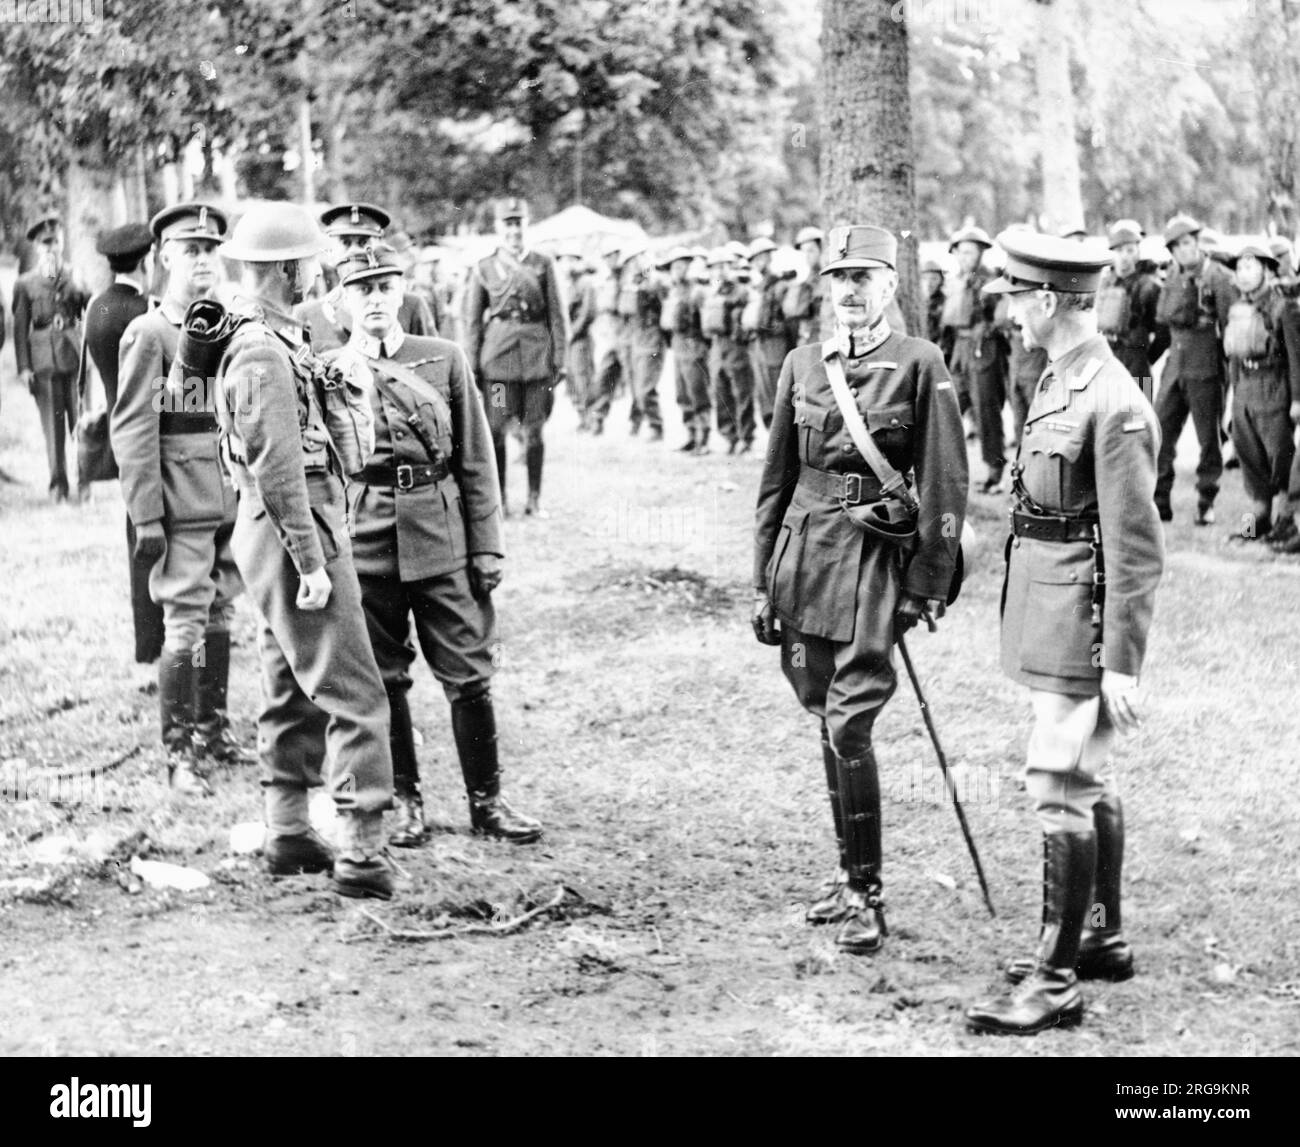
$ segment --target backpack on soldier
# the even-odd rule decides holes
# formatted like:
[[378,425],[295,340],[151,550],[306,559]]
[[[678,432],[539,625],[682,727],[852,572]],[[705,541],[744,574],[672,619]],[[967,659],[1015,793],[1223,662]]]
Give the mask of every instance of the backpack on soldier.
[[673,287],[663,301],[659,319],[659,329],[668,333],[677,333],[679,317],[686,301],[683,292]]
[[1131,302],[1129,293],[1125,287],[1116,282],[1102,287],[1097,293],[1096,307],[1098,327],[1101,334],[1108,336],[1117,336],[1123,334],[1128,328],[1131,317]]
[[782,303],[782,309],[785,319],[796,320],[806,317],[811,306],[813,295],[813,284],[811,278],[800,281],[796,280],[790,283],[785,291]]
[[975,320],[975,306],[972,296],[972,291],[964,284],[959,284],[945,297],[941,320],[942,327],[961,330],[971,327]]
[[1268,358],[1271,347],[1271,334],[1268,320],[1262,311],[1253,303],[1241,298],[1232,304],[1229,311],[1228,323],[1223,336],[1224,353],[1227,357],[1240,360],[1256,360]]
[[724,336],[728,333],[727,322],[728,297],[717,291],[708,293],[701,309],[701,326],[703,334],[710,338]]
[[1194,276],[1174,272],[1164,283],[1158,304],[1158,321],[1165,325],[1185,328],[1196,327],[1200,313],[1200,299],[1199,286]]
[[763,317],[764,292],[760,289],[755,289],[750,291],[740,317],[740,325],[743,330],[750,333],[757,333],[761,328]]

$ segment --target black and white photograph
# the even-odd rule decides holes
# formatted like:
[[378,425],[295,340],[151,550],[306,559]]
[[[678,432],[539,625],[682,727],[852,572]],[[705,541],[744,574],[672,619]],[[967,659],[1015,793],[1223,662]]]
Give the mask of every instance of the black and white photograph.
[[[1300,2],[1263,0],[0,0],[0,1055],[45,1065],[7,1090],[49,1126],[194,1129],[159,1070],[197,1059],[862,1057],[886,1088],[942,1108],[942,1081],[987,1061],[1094,1061],[1076,1087],[1081,1125],[1248,1123],[1266,1099],[1254,1061],[1300,1055]],[[374,1071],[391,1133],[426,1124],[420,1087]],[[1035,1070],[1021,1081],[1060,1119],[1066,1075]]]

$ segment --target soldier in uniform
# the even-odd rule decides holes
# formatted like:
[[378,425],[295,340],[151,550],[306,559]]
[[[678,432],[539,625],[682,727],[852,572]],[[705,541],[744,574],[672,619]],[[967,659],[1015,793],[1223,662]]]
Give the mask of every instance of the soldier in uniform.
[[1278,546],[1285,543],[1295,523],[1286,511],[1286,490],[1296,450],[1290,413],[1293,403],[1300,403],[1300,316],[1294,300],[1288,298],[1276,278],[1278,262],[1263,238],[1245,243],[1231,262],[1240,298],[1231,305],[1223,342],[1232,394],[1232,437],[1241,465],[1243,484],[1252,506],[1238,529],[1231,531],[1229,539],[1252,542],[1276,536]]
[[567,319],[554,263],[548,256],[526,248],[527,203],[518,197],[496,203],[496,228],[501,241],[495,252],[477,263],[471,272],[465,295],[466,346],[475,378],[485,397],[501,487],[503,511],[507,504],[506,442],[511,419],[517,419],[523,426],[528,487],[525,514],[543,516],[539,503],[544,459],[543,428],[553,407],[555,385],[565,376],[564,358],[568,340]]
[[[343,258],[362,251],[365,247],[385,240],[385,234],[391,223],[391,216],[380,207],[363,203],[346,203],[332,206],[319,216],[321,224]],[[336,284],[321,298],[305,302],[295,309],[295,315],[310,329],[312,345],[317,353],[343,345],[349,337],[347,308],[343,305],[339,288]],[[426,298],[414,291],[406,291],[398,318],[404,331],[415,335],[436,337],[441,330]],[[409,237],[400,232],[408,249],[412,246]]]
[[943,326],[942,318],[946,297],[945,284],[945,271],[939,263],[933,260],[927,260],[923,265],[921,271],[921,283],[926,302],[926,317],[925,337],[939,347],[947,360],[951,352],[952,342],[950,334]]
[[590,411],[594,404],[595,370],[592,330],[596,317],[596,292],[581,252],[575,249],[559,253],[556,259],[569,282],[568,295],[569,340],[567,351],[568,385],[572,402],[579,415],[579,432],[590,430]]
[[25,234],[38,253],[36,265],[16,279],[13,303],[15,356],[19,378],[37,401],[50,471],[49,491],[56,502],[66,501],[69,495],[66,442],[77,420],[76,376],[80,357],[82,316],[90,294],[73,279],[71,268],[63,261],[64,237],[60,217],[51,214],[36,221]]
[[689,249],[678,247],[669,252],[666,261],[670,278],[661,313],[661,324],[670,342],[673,356],[677,401],[689,437],[679,451],[702,456],[709,452],[709,438],[712,407],[709,390],[708,345],[701,328],[701,309],[704,297],[704,287],[688,278],[693,258]]
[[1161,286],[1152,274],[1138,268],[1140,244],[1145,232],[1134,220],[1121,220],[1109,228],[1108,239],[1114,263],[1104,271],[1099,286],[1097,308],[1099,330],[1108,339],[1116,356],[1137,382],[1149,402],[1153,399],[1152,363],[1158,360],[1169,344],[1169,332],[1156,319]]
[[980,265],[984,254],[993,244],[980,227],[970,227],[953,234],[948,250],[956,255],[960,269],[947,289],[942,324],[952,343],[949,364],[962,412],[973,410],[986,476],[979,489],[983,494],[1000,491],[1005,464],[1002,411],[1006,401],[1005,348],[996,326],[996,300],[980,293],[993,276]]
[[630,310],[630,385],[632,401],[629,432],[636,436],[643,421],[649,426],[649,442],[662,441],[663,427],[658,388],[663,369],[664,337],[660,325],[664,289],[653,272],[648,252],[636,251],[625,255],[621,279],[620,311]]
[[785,305],[787,318],[793,328],[792,335],[795,344],[799,346],[822,342],[824,311],[827,297],[826,282],[820,275],[823,255],[824,233],[818,227],[804,227],[796,235],[795,245],[805,259],[806,274],[791,284],[787,290]]
[[136,531],[136,557],[150,565],[149,593],[163,611],[165,633],[158,678],[161,739],[168,752],[169,782],[180,796],[208,795],[211,791],[202,766],[206,757],[228,765],[248,760],[228,725],[227,699],[234,600],[242,588],[230,545],[237,503],[220,465],[214,397],[203,380],[175,380],[168,386],[185,311],[196,300],[215,297],[221,267],[216,250],[227,230],[227,218],[217,208],[188,202],[160,211],[149,224],[168,283],[158,307],[134,319],[125,329],[119,349],[119,393],[111,415],[111,437],[119,467],[124,501]]
[[595,390],[588,413],[588,428],[593,435],[601,435],[613,399],[622,384],[630,375],[630,347],[624,332],[627,321],[619,312],[621,249],[618,243],[610,243],[603,251],[606,273],[596,286],[597,330],[606,336],[607,340],[596,370],[594,386]]
[[784,309],[784,297],[795,275],[794,270],[776,274],[772,268],[772,258],[777,246],[771,239],[759,238],[750,243],[749,256],[755,279],[752,290],[757,301],[751,301],[755,318],[751,353],[756,384],[755,398],[759,416],[765,429],[770,427],[777,380],[785,357],[794,347]]
[[[823,758],[841,862],[825,893],[806,913],[812,923],[839,922],[835,943],[850,953],[873,952],[883,941],[880,790],[872,736],[876,718],[897,687],[891,651],[897,634],[912,626],[930,608],[938,616],[951,595],[967,500],[968,474],[961,417],[941,354],[931,342],[893,333],[884,314],[897,285],[895,236],[879,227],[853,226],[831,230],[827,266],[837,327],[825,345],[800,347],[787,357],[779,382],[772,431],[759,491],[756,526],[754,628],[759,642],[782,646],[782,668],[803,707],[820,720]],[[831,385],[832,371],[838,370],[872,440],[891,466],[914,481],[897,491],[888,475],[879,479],[857,446]]]
[[1012,315],[1027,345],[1044,347],[1050,362],[1029,412],[1014,472],[1014,504],[1001,629],[1003,671],[1030,690],[1034,721],[1028,744],[1025,782],[1044,834],[1043,924],[1035,957],[1011,961],[1006,972],[1016,986],[967,1010],[967,1022],[974,1031],[1023,1035],[1078,1022],[1084,1012],[1078,977],[1121,980],[1133,975],[1133,957],[1121,930],[1120,891],[1125,827],[1120,800],[1105,768],[1114,736],[1139,725],[1138,687],[1164,554],[1162,533],[1152,498],[1159,432],[1153,410],[1097,329],[1095,291],[1109,255],[1097,245],[1009,231],[998,237],[1008,256],[1003,276],[987,287],[991,295],[1009,294]]
[[[391,898],[396,884],[383,839],[383,813],[394,801],[386,693],[370,644],[345,522],[343,474],[360,470],[374,447],[367,379],[330,370],[313,354],[302,324],[290,314],[318,273],[317,259],[327,242],[312,218],[296,204],[268,203],[252,207],[237,224],[221,254],[242,264],[240,318],[218,369],[218,407],[226,463],[239,492],[239,512],[233,538],[233,554],[260,615],[263,709],[258,722],[267,835],[262,854],[271,875],[332,870],[332,888],[344,896]],[[339,814],[340,844],[337,856],[309,827],[308,789],[320,785],[328,761],[328,785]]]
[[1178,442],[1190,413],[1200,447],[1196,479],[1198,499],[1194,522],[1197,526],[1211,525],[1223,467],[1220,434],[1224,410],[1226,380],[1220,339],[1237,292],[1225,267],[1200,249],[1201,225],[1188,215],[1176,215],[1168,222],[1163,236],[1175,263],[1159,294],[1156,319],[1169,329],[1171,344],[1155,406],[1162,430],[1155,499],[1161,520],[1172,521],[1171,493],[1175,477],[1175,459]]
[[402,292],[401,266],[384,247],[345,260],[339,267],[353,335],[335,361],[361,356],[375,379],[370,396],[376,431],[375,452],[356,475],[348,497],[353,553],[371,642],[388,695],[396,811],[392,844],[415,847],[426,835],[409,699],[412,618],[421,649],[450,702],[452,727],[468,797],[473,831],[518,843],[534,842],[542,834],[540,823],[515,811],[501,794],[497,728],[491,692],[495,619],[491,593],[500,582],[502,555],[500,494],[487,418],[463,351],[450,341],[406,336],[395,319]]
[[[87,372],[92,363],[102,382],[107,410],[112,414],[119,391],[119,349],[126,326],[149,310],[147,293],[154,236],[148,225],[135,222],[106,232],[97,239],[96,250],[107,257],[115,282],[89,302],[87,309],[78,386],[80,408],[84,409]],[[129,513],[125,516],[130,590],[134,635],[134,661],[145,664],[155,661],[162,651],[164,638],[163,608],[152,600],[149,589],[150,572],[154,563],[152,557],[137,557],[135,528]]]
[[714,270],[714,278],[704,298],[701,310],[702,331],[710,339],[709,360],[710,386],[719,434],[728,442],[727,454],[747,453],[751,450],[755,430],[754,409],[754,381],[748,345],[751,335],[742,328],[741,316],[749,297],[749,288],[739,282],[739,271],[732,253],[726,248],[714,248],[706,263]]

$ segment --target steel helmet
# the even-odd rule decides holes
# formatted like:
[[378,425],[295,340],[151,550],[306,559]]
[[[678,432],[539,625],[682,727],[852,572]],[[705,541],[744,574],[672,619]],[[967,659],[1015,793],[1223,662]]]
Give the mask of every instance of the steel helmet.
[[219,253],[228,259],[253,263],[270,263],[300,259],[321,254],[328,242],[315,219],[299,205],[287,202],[269,202],[253,206],[236,224],[228,241],[219,247]]

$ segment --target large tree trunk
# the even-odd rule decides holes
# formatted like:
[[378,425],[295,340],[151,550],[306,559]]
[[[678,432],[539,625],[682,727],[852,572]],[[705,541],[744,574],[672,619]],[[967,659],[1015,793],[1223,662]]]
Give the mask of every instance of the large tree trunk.
[[1038,25],[1035,53],[1036,92],[1038,97],[1043,193],[1041,224],[1044,231],[1057,235],[1064,229],[1084,222],[1075,121],[1075,109],[1070,70],[1070,22],[1074,6],[1067,0],[1036,0]]
[[821,40],[822,72],[820,163],[823,226],[827,229],[846,224],[875,224],[893,231],[899,240],[899,303],[911,334],[923,331],[917,270],[915,171],[909,86],[909,54],[906,7],[882,3],[867,5],[858,0],[824,0]]

